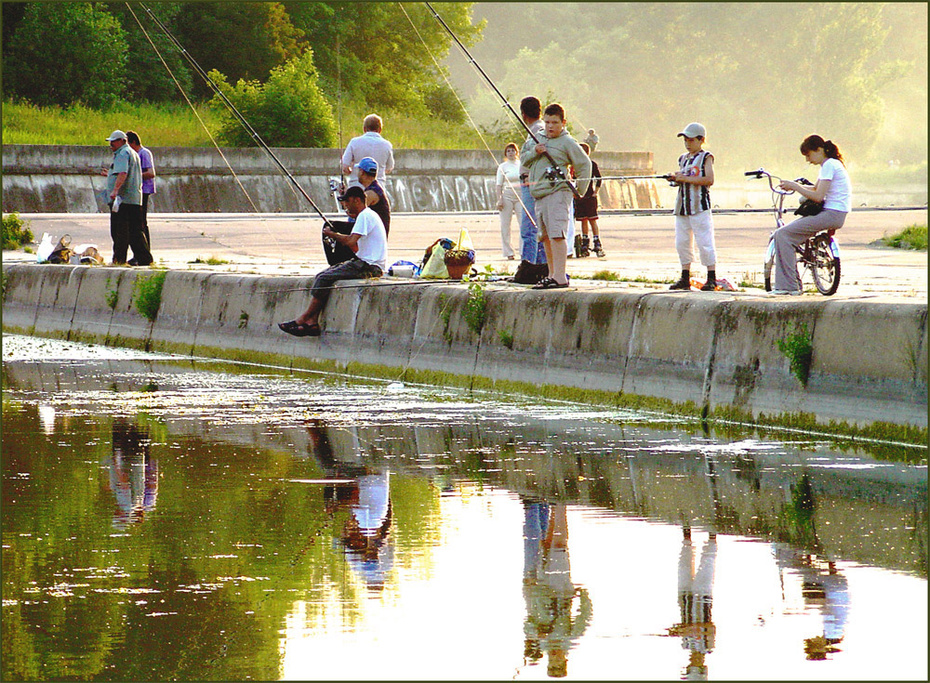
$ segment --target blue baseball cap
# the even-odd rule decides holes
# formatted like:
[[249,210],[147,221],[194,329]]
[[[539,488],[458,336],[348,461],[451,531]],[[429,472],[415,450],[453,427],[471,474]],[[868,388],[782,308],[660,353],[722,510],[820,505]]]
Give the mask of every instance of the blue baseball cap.
[[372,175],[376,175],[378,170],[378,165],[377,161],[370,157],[364,157],[356,165],[358,169]]

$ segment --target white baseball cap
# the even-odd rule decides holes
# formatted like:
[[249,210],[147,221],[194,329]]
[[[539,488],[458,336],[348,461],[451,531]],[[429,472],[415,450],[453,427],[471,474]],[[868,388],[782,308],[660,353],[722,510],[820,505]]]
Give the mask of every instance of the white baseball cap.
[[689,138],[706,137],[706,130],[704,126],[697,122],[692,122],[687,125],[683,131],[677,134],[677,136],[684,136]]
[[106,141],[110,142],[119,139],[128,140],[126,133],[122,131],[117,129],[117,130],[113,131],[107,139],[106,137]]

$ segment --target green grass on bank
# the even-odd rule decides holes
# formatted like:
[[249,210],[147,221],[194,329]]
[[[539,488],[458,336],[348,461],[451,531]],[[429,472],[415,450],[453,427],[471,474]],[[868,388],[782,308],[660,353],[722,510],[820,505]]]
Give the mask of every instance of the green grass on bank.
[[928,248],[928,225],[923,225],[915,224],[906,227],[901,231],[893,235],[882,237],[881,242],[887,246],[898,248],[914,250],[922,250],[926,251]]
[[[54,107],[39,107],[29,104],[4,102],[2,112],[2,134],[4,144],[95,145],[105,145],[104,139],[115,129],[138,131],[144,144],[157,146],[212,147],[209,136],[187,104],[123,104],[118,111],[99,111],[80,106],[64,108]],[[218,127],[218,117],[204,105],[199,105],[197,111],[211,132]]]
[[[99,111],[80,106],[67,107],[39,107],[29,104],[4,101],[2,107],[2,137],[5,144],[100,145],[113,129],[136,130],[148,146],[211,147],[210,137],[193,112],[185,103],[159,104],[124,104],[116,111]],[[385,135],[396,148],[435,149],[484,149],[482,140],[469,123],[453,124],[437,119],[417,119],[394,112],[379,112],[385,121]],[[341,121],[341,148],[353,137],[361,134],[362,119],[369,111],[349,106],[334,112]],[[205,104],[199,104],[196,110],[212,135],[219,127],[220,117]],[[490,139],[486,141],[497,157],[503,143]]]

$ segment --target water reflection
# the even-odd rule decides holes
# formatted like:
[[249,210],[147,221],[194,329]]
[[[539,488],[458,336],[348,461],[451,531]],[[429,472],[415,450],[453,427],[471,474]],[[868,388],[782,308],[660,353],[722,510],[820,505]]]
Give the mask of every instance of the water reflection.
[[116,504],[113,519],[113,527],[123,531],[131,524],[141,522],[155,507],[158,491],[158,461],[150,454],[148,429],[144,426],[135,424],[125,418],[114,418],[112,426],[112,452],[107,464],[109,468],[109,487],[114,496]]
[[689,659],[682,680],[706,680],[708,671],[705,661],[705,655],[713,651],[716,631],[712,618],[713,588],[717,549],[716,533],[710,532],[703,544],[700,554],[700,562],[695,571],[695,551],[690,527],[685,526],[681,529],[683,537],[678,566],[678,602],[680,609],[680,621],[669,629],[669,634],[681,637],[683,648],[689,651]]
[[882,461],[812,440],[792,444],[650,421],[640,416],[553,406],[480,403],[455,393],[257,373],[237,375],[141,358],[125,362],[3,363],[3,678],[8,679],[403,679],[418,678],[741,679],[764,675],[779,679],[926,678],[926,469],[920,466]]
[[524,655],[524,663],[535,663],[547,655],[547,674],[551,677],[565,677],[568,672],[568,654],[573,645],[584,633],[592,618],[592,604],[587,589],[572,582],[569,556],[567,506],[563,503],[550,504],[524,499],[524,555],[523,594],[526,605]]

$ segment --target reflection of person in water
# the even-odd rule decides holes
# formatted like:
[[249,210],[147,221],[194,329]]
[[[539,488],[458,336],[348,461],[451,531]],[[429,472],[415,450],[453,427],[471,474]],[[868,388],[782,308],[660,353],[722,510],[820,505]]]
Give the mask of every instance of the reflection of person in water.
[[363,475],[354,481],[355,496],[350,508],[350,516],[344,525],[341,539],[349,566],[359,574],[369,589],[380,590],[384,587],[386,575],[393,565],[393,547],[389,535],[392,519],[392,509],[389,492],[389,472]]
[[[524,557],[524,596],[526,604],[525,639],[525,658],[532,662],[539,661],[544,650],[548,657],[547,673],[551,677],[563,677],[567,675],[567,655],[574,642],[582,635],[591,620],[592,604],[587,592],[583,587],[577,587],[571,582],[568,546],[567,505],[559,503],[550,504],[524,501],[525,518]],[[572,607],[576,597],[578,601],[577,615],[573,615]]]
[[820,613],[822,617],[822,633],[804,639],[804,650],[808,660],[825,660],[829,654],[839,651],[838,645],[844,638],[846,621],[849,609],[848,583],[844,575],[838,570],[834,561],[825,559],[809,552],[781,543],[775,543],[773,547],[776,561],[783,582],[785,573],[797,573],[800,577],[803,600],[806,608]]
[[812,482],[808,474],[804,472],[796,485],[791,486],[791,496],[785,510],[788,526],[781,535],[781,542],[773,543],[773,551],[783,586],[785,573],[797,572],[800,577],[805,607],[821,612],[823,622],[822,634],[804,639],[805,654],[809,660],[826,660],[828,653],[839,651],[838,645],[844,638],[846,620],[849,608],[848,586],[846,578],[839,572],[834,561],[823,556],[823,547],[817,534],[815,523],[816,501]]
[[109,464],[109,484],[116,500],[113,524],[117,529],[123,530],[130,524],[142,521],[146,513],[154,509],[156,503],[158,488],[158,462],[150,456],[148,430],[123,418],[115,418],[112,425],[112,451]]
[[717,547],[715,533],[711,533],[702,546],[698,568],[695,573],[695,557],[690,528],[685,525],[679,561],[678,582],[678,599],[681,612],[681,621],[669,629],[669,635],[682,637],[682,647],[690,651],[689,662],[685,669],[683,679],[688,680],[705,680],[707,676],[707,667],[705,663],[705,655],[712,652],[715,642],[715,634],[716,628],[712,621],[712,599]]
[[[326,425],[318,420],[306,424],[313,454],[321,465],[329,478],[339,480],[324,489],[327,513],[334,514],[339,510],[347,510],[349,515],[343,526],[338,542],[344,550],[347,563],[371,590],[378,591],[384,588],[386,576],[393,565],[393,545],[390,533],[392,518],[392,507],[390,499],[389,472],[372,470],[357,461],[341,461],[326,434]],[[357,436],[353,434],[353,442],[357,445]]]

